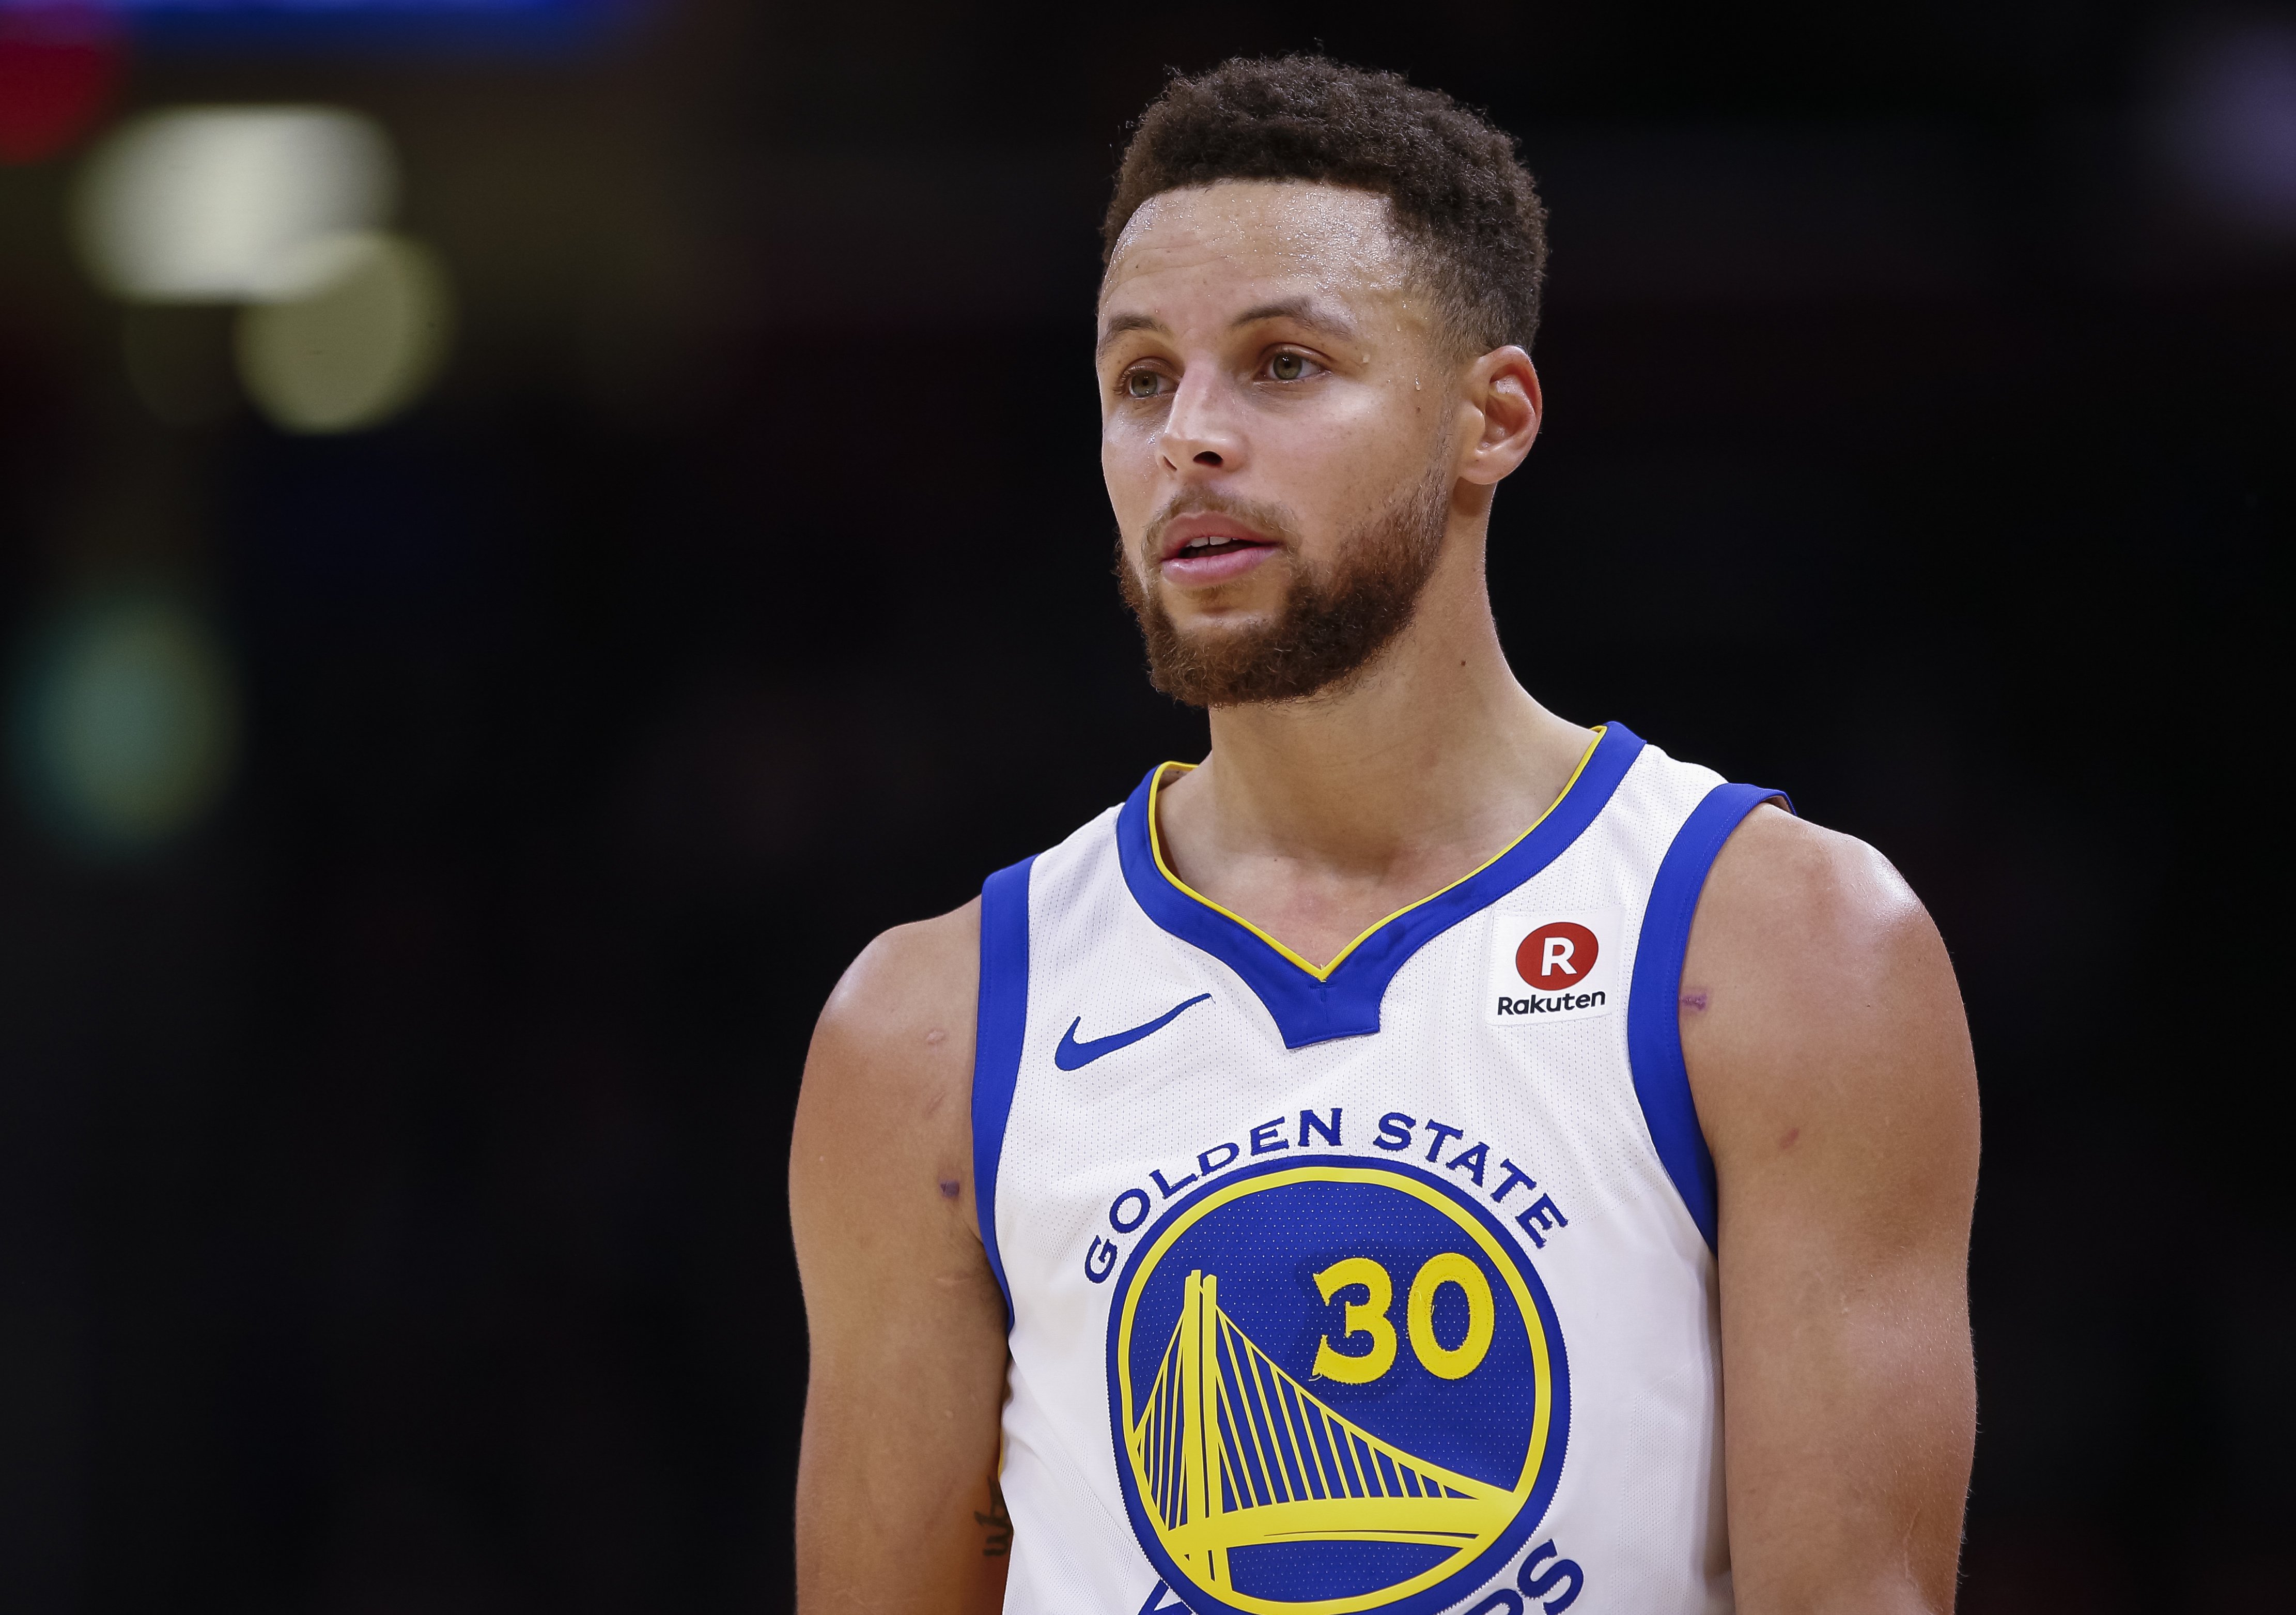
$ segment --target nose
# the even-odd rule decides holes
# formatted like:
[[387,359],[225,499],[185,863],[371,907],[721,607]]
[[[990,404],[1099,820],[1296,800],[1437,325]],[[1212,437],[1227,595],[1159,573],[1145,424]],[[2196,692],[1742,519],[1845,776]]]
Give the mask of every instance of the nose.
[[1183,474],[1193,468],[1234,471],[1241,466],[1243,445],[1226,391],[1214,367],[1193,366],[1183,375],[1160,438],[1159,451],[1168,470]]

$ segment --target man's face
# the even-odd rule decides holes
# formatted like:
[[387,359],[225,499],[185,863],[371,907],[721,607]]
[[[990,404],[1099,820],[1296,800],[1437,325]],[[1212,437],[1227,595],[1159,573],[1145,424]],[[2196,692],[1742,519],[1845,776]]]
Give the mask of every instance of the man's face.
[[1099,349],[1103,470],[1121,537],[1120,573],[1144,629],[1159,687],[1206,705],[1300,697],[1346,678],[1399,630],[1440,552],[1449,500],[1456,361],[1445,357],[1430,301],[1390,231],[1385,198],[1334,186],[1293,183],[1226,182],[1155,196],[1133,218],[1115,251],[1101,294]]

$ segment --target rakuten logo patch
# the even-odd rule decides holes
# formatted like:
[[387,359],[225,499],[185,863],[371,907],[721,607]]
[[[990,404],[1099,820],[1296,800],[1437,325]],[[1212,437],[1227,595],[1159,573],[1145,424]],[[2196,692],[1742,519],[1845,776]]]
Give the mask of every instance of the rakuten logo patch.
[[1617,985],[1613,950],[1620,933],[1618,911],[1604,910],[1568,913],[1502,913],[1495,916],[1490,970],[1487,987],[1486,1018],[1494,1025],[1529,1026],[1609,1013],[1619,1007],[1623,997]]

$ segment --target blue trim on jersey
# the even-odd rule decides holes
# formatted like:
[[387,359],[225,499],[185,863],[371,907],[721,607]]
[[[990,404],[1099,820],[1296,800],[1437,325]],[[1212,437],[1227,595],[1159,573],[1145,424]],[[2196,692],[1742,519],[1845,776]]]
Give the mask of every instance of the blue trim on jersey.
[[977,1225],[984,1251],[1004,1299],[1009,1332],[1014,1317],[1012,1290],[1003,1265],[996,1232],[996,1183],[1004,1136],[1016,1089],[1027,1019],[1029,952],[1029,880],[1035,856],[991,875],[984,884],[981,895],[980,978],[972,1109]]
[[1152,769],[1120,810],[1116,834],[1122,872],[1135,901],[1159,927],[1224,961],[1244,981],[1268,1011],[1289,1049],[1378,1032],[1383,993],[1395,974],[1426,943],[1529,880],[1569,846],[1604,808],[1644,744],[1620,723],[1609,723],[1572,786],[1538,824],[1496,859],[1458,883],[1383,923],[1358,943],[1324,980],[1318,980],[1236,920],[1177,886],[1159,869],[1150,839],[1149,798],[1157,770]]
[[1718,1247],[1718,1206],[1715,1166],[1696,1114],[1680,1039],[1679,992],[1690,931],[1705,881],[1719,850],[1746,815],[1766,801],[1777,801],[1792,810],[1784,793],[1750,785],[1725,783],[1712,788],[1686,819],[1660,864],[1645,909],[1630,986],[1627,1031],[1633,1085],[1660,1160],[1710,1248]]

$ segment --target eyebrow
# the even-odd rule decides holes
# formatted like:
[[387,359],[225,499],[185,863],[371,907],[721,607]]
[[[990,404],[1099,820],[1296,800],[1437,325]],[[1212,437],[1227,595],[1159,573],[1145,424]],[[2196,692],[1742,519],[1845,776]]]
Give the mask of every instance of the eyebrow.
[[1169,335],[1169,328],[1151,315],[1137,313],[1120,314],[1111,319],[1096,343],[1095,358],[1103,353],[1121,335],[1138,330],[1152,331]]
[[1245,311],[1232,323],[1232,329],[1271,319],[1287,319],[1338,334],[1353,336],[1357,332],[1353,322],[1341,310],[1305,294],[1257,306]]
[[[1232,320],[1230,329],[1238,329],[1269,319],[1290,319],[1308,326],[1350,337],[1356,335],[1356,326],[1343,313],[1304,295],[1255,306]],[[1096,358],[1103,354],[1119,337],[1132,332],[1144,330],[1170,335],[1169,328],[1161,321],[1145,313],[1123,313],[1111,318],[1095,348]]]

